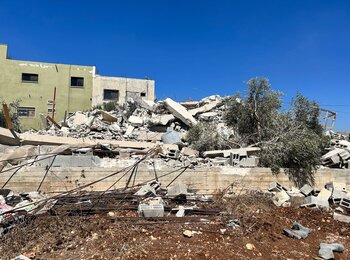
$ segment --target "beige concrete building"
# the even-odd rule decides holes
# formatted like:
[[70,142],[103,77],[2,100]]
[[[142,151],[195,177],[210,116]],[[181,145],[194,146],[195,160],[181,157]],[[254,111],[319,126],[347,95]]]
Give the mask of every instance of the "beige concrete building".
[[136,100],[143,99],[151,101],[154,101],[155,97],[154,89],[155,89],[155,80],[143,79],[128,78],[118,77],[110,77],[97,75],[93,78],[92,101],[92,107],[97,106],[110,101],[116,101],[120,104],[124,104],[129,98]]

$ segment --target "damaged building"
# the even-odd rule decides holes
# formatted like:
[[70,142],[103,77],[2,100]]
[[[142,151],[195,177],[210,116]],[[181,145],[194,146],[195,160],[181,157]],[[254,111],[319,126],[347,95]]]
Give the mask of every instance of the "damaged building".
[[94,106],[101,106],[103,103],[113,101],[123,105],[129,97],[135,98],[142,98],[146,100],[153,101],[155,98],[154,92],[155,84],[154,80],[148,79],[134,79],[123,77],[108,77],[97,75],[95,66],[86,66],[65,64],[15,60],[8,56],[8,45],[0,45],[0,88],[2,101],[9,103],[16,101],[20,101],[20,106],[17,111],[20,118],[22,127],[38,129],[45,127],[40,118],[40,113],[52,115],[57,120],[63,120],[65,116],[76,111],[90,110]]

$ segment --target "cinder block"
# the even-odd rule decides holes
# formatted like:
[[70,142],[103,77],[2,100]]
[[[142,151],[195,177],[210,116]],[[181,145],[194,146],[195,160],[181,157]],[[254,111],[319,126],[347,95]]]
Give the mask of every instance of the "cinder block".
[[277,182],[274,182],[270,183],[270,185],[268,191],[272,192],[273,191],[277,192],[282,191],[282,190],[287,191],[287,189]]
[[138,207],[138,212],[139,216],[148,218],[153,217],[163,217],[164,215],[164,208],[163,204],[156,204],[152,205],[144,204],[140,204]]
[[306,196],[310,195],[314,189],[309,184],[305,184],[300,190],[300,192]]
[[350,211],[350,199],[346,198],[342,198],[339,204],[341,206],[345,208],[349,211]]

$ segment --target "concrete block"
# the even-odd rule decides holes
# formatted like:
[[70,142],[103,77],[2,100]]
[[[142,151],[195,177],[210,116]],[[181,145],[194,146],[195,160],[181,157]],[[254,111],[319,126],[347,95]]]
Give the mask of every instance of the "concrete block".
[[261,158],[258,157],[248,157],[250,158],[245,158],[240,161],[238,165],[241,167],[257,167],[259,163],[259,159]]
[[293,222],[292,230],[287,229],[283,229],[283,233],[289,237],[295,238],[298,239],[305,239],[312,231],[312,230],[308,228],[303,226],[300,224],[296,222],[294,224]]
[[198,151],[188,147],[183,147],[181,150],[181,154],[185,156],[194,157],[195,157],[199,156],[199,152]]
[[193,125],[197,124],[197,122],[195,118],[189,113],[185,107],[169,98],[168,98],[164,100],[165,104],[168,109],[175,117],[179,119],[185,124],[189,126],[193,126]]
[[336,243],[329,244],[325,243],[320,243],[320,247],[319,249],[318,256],[324,259],[334,259],[334,256],[333,251],[338,252],[343,252],[345,248],[344,247],[342,244]]
[[311,195],[305,198],[305,204],[314,204],[321,207],[327,208],[329,207],[329,203],[328,200],[325,200],[317,196],[318,197],[314,196]]
[[341,214],[335,212],[333,215],[334,220],[340,221],[341,222],[350,223],[350,216],[345,215]]
[[168,190],[167,195],[170,196],[176,196],[181,194],[185,194],[185,196],[188,192],[187,187],[187,185],[179,183],[178,183],[173,186],[169,187]]
[[150,123],[154,125],[160,125],[165,126],[170,122],[176,119],[175,118],[172,114],[166,114],[164,115],[153,115],[150,120]]
[[318,199],[321,200],[328,201],[330,198],[332,194],[332,191],[328,190],[324,188],[323,188],[317,196]]
[[314,189],[309,184],[305,184],[300,190],[300,192],[306,196],[310,195]]
[[164,205],[162,204],[149,205],[147,204],[140,204],[138,207],[138,212],[139,216],[148,218],[155,217],[164,217]]
[[280,190],[282,191],[277,192],[275,196],[274,196],[272,200],[275,205],[279,207],[280,206],[284,206],[282,205],[290,199],[290,197],[285,190]]
[[136,126],[142,126],[144,121],[143,120],[142,118],[137,116],[131,115],[128,119],[128,121],[131,125]]
[[273,182],[271,183],[270,183],[268,191],[272,192],[273,191],[278,192],[283,190],[286,191],[288,190],[279,183],[277,182]]
[[350,199],[346,198],[342,198],[339,204],[341,206],[345,208],[349,211],[350,211]]

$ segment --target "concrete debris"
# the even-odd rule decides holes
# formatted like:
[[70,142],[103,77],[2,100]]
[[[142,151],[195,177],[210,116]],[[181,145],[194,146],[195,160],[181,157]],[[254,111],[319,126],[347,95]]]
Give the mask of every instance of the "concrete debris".
[[229,220],[226,225],[228,227],[237,228],[235,227],[240,227],[241,225],[240,221],[237,219],[232,219],[234,220]]
[[193,232],[190,230],[185,230],[184,232],[183,230],[183,235],[186,237],[191,238],[193,236]]
[[282,191],[276,192],[276,193],[272,200],[275,205],[279,207],[281,206],[285,207],[289,207],[290,205],[291,204],[287,202],[290,200],[290,196],[288,194],[285,190],[280,190]]
[[334,220],[340,221],[341,222],[350,223],[350,216],[345,215],[338,213],[334,212],[333,215]]
[[149,198],[142,201],[143,202],[139,204],[138,208],[138,212],[139,216],[148,218],[159,217],[163,217],[164,215],[164,202],[162,198],[160,197],[156,197],[154,198]]
[[305,184],[300,190],[301,193],[306,196],[310,195],[313,191],[314,190],[309,184]]
[[180,104],[169,98],[168,98],[164,100],[165,103],[170,112],[177,118],[181,120],[182,122],[188,126],[192,126],[196,124],[197,124],[197,120],[187,111],[187,109]]
[[343,245],[338,243],[326,244],[328,243],[320,243],[320,247],[318,252],[318,256],[324,259],[334,259],[334,255],[333,252],[343,252],[345,249]]
[[294,222],[292,226],[292,230],[287,229],[283,229],[283,233],[289,237],[297,239],[305,239],[312,231],[312,230],[304,226],[297,222]]
[[137,196],[143,196],[143,197],[148,195],[152,195],[156,196],[156,192],[160,187],[160,183],[157,181],[152,181],[148,183],[140,188],[134,195]]
[[168,196],[177,196],[182,194],[184,195],[188,194],[188,192],[187,185],[179,183],[178,183],[173,186],[169,187],[167,193]]

